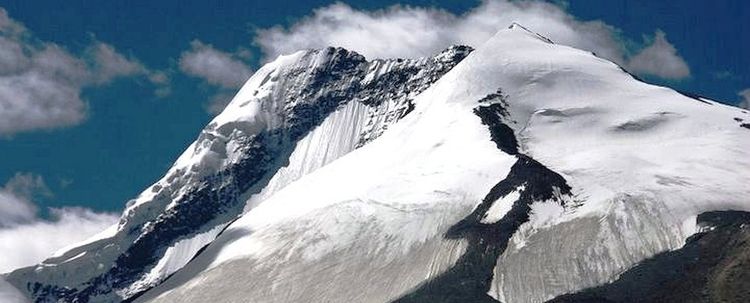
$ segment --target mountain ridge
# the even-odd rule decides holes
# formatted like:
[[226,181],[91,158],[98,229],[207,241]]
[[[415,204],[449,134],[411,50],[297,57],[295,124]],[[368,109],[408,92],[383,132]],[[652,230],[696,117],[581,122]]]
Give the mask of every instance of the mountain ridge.
[[[166,259],[179,253],[176,262],[185,263],[245,208],[245,200],[263,189],[292,154],[295,144],[343,103],[363,103],[359,110],[366,114],[370,108],[378,120],[363,127],[362,139],[355,143],[362,145],[380,134],[382,129],[404,114],[409,102],[407,91],[389,93],[396,88],[389,86],[389,76],[403,74],[396,77],[416,91],[461,59],[472,49],[456,45],[432,58],[412,60],[377,60],[370,64],[361,55],[339,48],[330,48],[300,52],[284,57],[258,71],[246,86],[254,90],[240,89],[237,100],[250,96],[258,102],[233,101],[226,112],[216,117],[201,133],[196,141],[177,160],[165,177],[128,204],[115,234],[99,241],[99,247],[114,243],[113,266],[101,275],[84,273],[81,290],[62,269],[64,287],[35,282],[19,287],[28,289],[36,298],[55,297],[67,300],[86,300],[100,295],[127,298],[152,286],[182,266]],[[60,262],[37,268],[32,272],[21,270],[11,273],[11,278],[20,275],[54,279],[54,272],[71,257],[76,258],[80,249],[75,249],[58,258]],[[365,93],[384,85],[378,92],[387,95],[379,98],[384,105],[358,100],[357,93]],[[166,267],[172,269],[149,276],[149,271]],[[97,252],[93,262],[109,262]],[[170,248],[182,246],[179,252],[170,253]],[[46,277],[39,271],[52,270]],[[90,248],[96,242],[83,245]],[[429,68],[434,70],[417,74]]]
[[[63,287],[57,298],[98,301],[132,299],[138,302],[178,302],[186,300],[235,301],[250,297],[259,302],[290,301],[323,302],[370,301],[471,300],[523,302],[543,301],[606,283],[621,272],[657,254],[682,247],[686,239],[699,232],[698,215],[722,209],[748,210],[748,177],[741,172],[750,169],[748,130],[738,126],[749,114],[705,99],[698,102],[673,90],[642,83],[615,64],[587,52],[555,44],[518,25],[512,25],[475,50],[455,46],[431,59],[367,61],[342,49],[327,48],[306,59],[313,68],[333,57],[336,67],[316,75],[293,72],[284,75],[309,75],[309,82],[296,82],[274,73],[282,62],[295,62],[310,52],[298,52],[262,67],[174,165],[177,175],[209,171],[234,157],[277,157],[287,140],[265,153],[238,134],[293,124],[304,127],[279,132],[295,142],[272,173],[261,174],[246,167],[201,186],[211,189],[226,182],[227,178],[252,179],[264,174],[266,179],[251,195],[236,195],[231,200],[239,217],[227,216],[225,222],[200,231],[182,249],[179,238],[160,246],[159,261],[131,253],[129,258],[158,264],[150,268],[172,268],[158,273],[155,280],[128,280],[125,287],[89,283],[88,288],[106,287],[103,296]],[[10,282],[33,293],[37,301],[51,300],[57,295],[27,282],[60,264],[10,274]],[[291,109],[257,101],[271,93],[304,92]],[[156,195],[146,194],[128,206],[125,217],[139,218],[135,211]],[[171,200],[164,202],[167,215],[196,217]],[[330,91],[334,102],[323,102],[323,111],[303,105]],[[164,229],[145,224],[146,234],[167,235],[175,226]],[[177,258],[184,265],[170,263],[170,253],[194,256]],[[267,89],[266,85],[287,82],[279,90]],[[141,272],[149,266],[132,261]],[[158,192],[165,188],[158,183],[151,188]],[[197,154],[202,161],[189,161]]]
[[[531,204],[531,218],[514,233],[494,269],[489,294],[494,300],[517,302],[543,301],[576,289],[601,283],[637,262],[660,251],[680,247],[686,237],[696,231],[694,214],[703,210],[685,210],[695,204],[708,209],[717,207],[748,208],[741,193],[747,192],[740,183],[748,177],[739,175],[725,188],[712,181],[690,192],[707,191],[692,197],[680,193],[696,174],[677,167],[678,175],[662,173],[674,171],[673,165],[706,163],[683,153],[672,153],[672,160],[664,158],[665,167],[645,168],[632,165],[671,149],[678,150],[693,146],[702,139],[712,139],[717,149],[698,146],[721,160],[698,169],[702,173],[718,171],[712,165],[730,165],[730,171],[738,172],[748,165],[743,159],[735,164],[727,154],[744,155],[743,140],[716,140],[714,135],[746,136],[729,117],[743,114],[736,109],[720,105],[697,102],[671,90],[638,82],[615,64],[582,51],[529,39],[526,32],[504,31],[479,48],[420,96],[413,112],[372,144],[342,158],[293,184],[235,223],[233,238],[221,243],[203,260],[204,270],[185,274],[182,281],[154,293],[156,302],[170,302],[194,298],[236,300],[250,296],[261,302],[274,300],[273,289],[290,300],[334,301],[367,300],[378,302],[395,300],[449,269],[467,247],[448,239],[418,237],[415,247],[434,247],[434,241],[445,241],[428,257],[440,261],[430,266],[432,270],[414,282],[410,270],[396,269],[368,258],[370,265],[363,268],[359,261],[343,265],[324,256],[353,256],[357,253],[335,246],[347,243],[359,248],[360,237],[338,235],[339,231],[313,217],[324,214],[316,210],[304,217],[308,210],[290,210],[304,206],[291,203],[305,196],[306,204],[319,204],[328,212],[342,211],[334,201],[356,197],[362,206],[375,203],[362,196],[396,207],[414,199],[422,184],[428,183],[444,192],[457,192],[455,183],[463,185],[461,190],[477,193],[471,201],[480,201],[489,188],[509,172],[514,158],[497,155],[497,146],[473,141],[489,143],[492,135],[472,111],[488,96],[505,96],[510,119],[504,121],[518,137],[519,149],[566,177],[573,189],[568,208],[540,201]],[[339,180],[343,176],[362,177],[382,171],[400,171],[389,164],[366,164],[361,161],[412,153],[414,148],[426,150],[394,162],[405,164],[424,157],[433,157],[452,140],[462,142],[446,160],[468,164],[466,157],[489,161],[473,168],[497,170],[494,178],[467,178],[475,181],[482,180],[482,186],[463,184],[459,178],[447,180],[422,177],[389,181],[368,178],[368,183],[390,188],[393,192],[370,192],[367,185]],[[605,174],[649,172],[650,177],[628,185],[597,174],[582,180],[581,173],[567,168],[544,151],[583,156],[591,160],[618,159],[620,150],[604,149],[598,159],[586,151],[598,151],[591,143],[603,146],[617,146],[624,155],[638,161],[613,161]],[[306,228],[326,230],[321,237],[334,246],[322,252],[297,245],[283,246],[286,241],[307,241],[302,230],[267,239],[260,235],[282,226],[270,223],[302,224],[299,220],[312,223]],[[534,250],[549,251],[544,241],[531,241],[536,237],[546,237],[551,231],[558,235],[552,239],[569,239],[572,251],[560,250],[561,261],[539,257]],[[573,146],[554,140],[555,148],[539,148],[538,144],[553,139],[543,130],[571,126],[575,130],[561,133],[580,135],[583,140],[572,140]],[[566,277],[581,261],[577,255],[591,257],[589,273]],[[360,218],[382,223],[386,231],[399,220],[372,212],[372,217]],[[365,291],[362,283],[399,276],[399,283],[374,286]],[[406,262],[419,269],[423,251],[390,262]],[[543,266],[551,265],[560,282],[539,285],[545,280]],[[437,225],[438,230],[429,234],[439,238],[460,218],[454,218]],[[290,253],[295,263],[265,270],[262,261],[278,264]],[[366,232],[363,236],[388,249],[391,242]],[[654,145],[650,151],[647,145],[658,137],[675,138],[665,146]],[[321,283],[298,268],[304,268],[334,280]],[[256,276],[263,277],[256,281],[225,281],[226,277]],[[319,191],[343,191],[338,184],[361,188],[347,193],[327,194]],[[279,276],[303,283],[305,291],[296,290]],[[461,213],[468,214],[477,206],[471,202],[462,202]],[[369,269],[367,277],[359,278],[347,272]],[[621,108],[611,100],[627,100],[631,108]],[[439,206],[445,200],[427,197],[420,198]],[[448,170],[448,166],[432,163],[436,173]],[[281,245],[289,252],[275,256],[276,245]],[[402,242],[410,238],[382,231]],[[524,277],[531,280],[508,281],[505,276]],[[238,291],[244,283],[259,289]],[[643,241],[633,242],[633,235],[643,233]],[[706,126],[705,131],[697,133],[693,124]],[[511,193],[494,203],[517,198]],[[589,84],[584,86],[563,86],[571,82]],[[299,263],[306,258],[312,258],[317,263]],[[357,230],[360,221],[353,221],[350,228]],[[583,168],[596,167],[589,160]],[[407,229],[401,233],[412,234],[417,230]],[[444,132],[438,135],[430,129],[439,129]],[[608,102],[593,101],[604,96]],[[406,193],[400,187],[414,187]],[[462,135],[450,136],[459,129]],[[203,281],[198,286],[189,281]],[[621,180],[630,180],[626,174]]]

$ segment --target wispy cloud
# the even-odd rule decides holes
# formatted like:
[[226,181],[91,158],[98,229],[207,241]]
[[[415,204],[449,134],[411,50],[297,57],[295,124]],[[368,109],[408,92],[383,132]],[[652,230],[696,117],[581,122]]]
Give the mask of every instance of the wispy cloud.
[[[136,59],[119,53],[113,46],[94,40],[84,53],[78,56],[71,53],[63,47],[54,43],[42,41],[34,37],[32,33],[20,23],[10,18],[4,9],[0,8],[0,138],[23,132],[76,125],[86,118],[88,107],[81,97],[81,90],[85,87],[91,87],[104,85],[119,77],[143,76],[149,79],[156,73],[148,69]],[[161,90],[169,81],[152,82]]]
[[641,50],[628,49],[626,45],[638,44],[623,40],[618,29],[601,21],[583,21],[568,13],[562,6],[540,1],[522,1],[488,0],[464,14],[456,15],[438,8],[430,7],[393,6],[385,9],[372,11],[358,10],[345,4],[339,3],[317,9],[310,15],[288,27],[279,26],[257,30],[255,41],[265,55],[265,60],[271,60],[281,54],[290,53],[300,49],[338,46],[357,51],[370,58],[415,57],[430,55],[452,44],[464,44],[479,46],[498,31],[515,21],[559,43],[590,51],[626,67],[636,69],[638,73],[673,79],[689,76],[689,69],[662,32],[658,30],[651,44],[642,46]]
[[92,80],[98,83],[106,83],[118,77],[123,77],[141,75],[150,75],[153,73],[136,59],[131,57],[127,57],[116,50],[113,46],[100,42],[96,42],[89,46],[86,52],[87,57],[93,61],[90,71],[94,78]]
[[230,53],[217,50],[211,44],[205,44],[195,39],[191,44],[191,48],[181,54],[179,62],[180,69],[189,75],[201,78],[212,84],[227,88],[236,88],[242,85],[252,73],[251,69],[235,54]]
[[50,219],[39,218],[38,209],[33,200],[37,198],[50,197],[52,194],[41,176],[25,173],[16,173],[0,190],[0,273],[6,272],[19,267],[32,265],[40,262],[51,255],[57,250],[85,239],[103,230],[116,222],[117,218],[114,214],[102,213],[97,213],[87,209],[78,207],[56,208],[49,209]]
[[249,55],[247,50],[241,49],[231,53],[218,50],[211,45],[195,40],[191,42],[191,48],[183,52],[180,57],[179,62],[180,70],[188,75],[199,78],[209,84],[218,88],[218,92],[214,95],[206,106],[208,113],[217,114],[224,108],[231,98],[232,94],[249,78],[252,73],[251,69],[243,60]]
[[636,55],[630,59],[628,66],[631,71],[636,73],[652,75],[667,79],[682,79],[690,76],[690,70],[687,64],[682,57],[678,55],[677,50],[666,38],[666,34],[663,31],[657,30],[654,36],[653,41],[649,46],[643,49]]
[[713,78],[718,80],[731,79],[736,78],[736,74],[735,76],[731,71],[727,70],[722,70],[720,71],[716,71],[712,73]]
[[0,190],[0,228],[18,225],[30,222],[36,218],[37,208],[31,201],[36,197],[47,197],[51,196],[51,192],[41,177],[27,173],[16,173]]
[[742,99],[738,105],[739,107],[747,109],[750,109],[750,87],[739,92],[738,93],[738,94]]

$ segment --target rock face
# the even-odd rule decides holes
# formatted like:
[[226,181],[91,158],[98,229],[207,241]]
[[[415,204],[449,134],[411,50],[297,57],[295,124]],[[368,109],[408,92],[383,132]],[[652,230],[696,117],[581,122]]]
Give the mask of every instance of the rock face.
[[[277,59],[257,71],[224,111],[209,124],[164,177],[128,204],[119,224],[91,240],[35,266],[12,272],[5,279],[36,302],[428,302],[661,301],[671,299],[744,301],[746,220],[750,205],[750,132],[741,124],[750,121],[750,114],[706,99],[643,83],[616,65],[586,52],[559,45],[515,24],[476,49],[458,45],[428,59],[368,61],[358,54],[339,48],[300,52]],[[644,280],[669,287],[648,288]],[[687,289],[683,296],[669,296]]]

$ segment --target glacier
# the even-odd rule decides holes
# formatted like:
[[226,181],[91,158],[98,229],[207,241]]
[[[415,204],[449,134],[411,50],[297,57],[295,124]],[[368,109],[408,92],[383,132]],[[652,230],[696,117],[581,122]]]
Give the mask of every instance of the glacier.
[[698,224],[712,211],[750,211],[750,130],[743,125],[750,117],[747,111],[642,82],[618,66],[591,53],[561,45],[514,24],[475,49],[457,45],[431,58],[372,60],[340,48],[304,51],[281,57],[256,71],[227,107],[202,132],[161,179],[128,204],[119,223],[98,236],[54,256],[38,266],[17,270],[4,277],[16,290],[39,302],[198,302],[202,301],[305,302],[542,302],[612,283],[645,260],[694,246],[690,237],[712,231]]

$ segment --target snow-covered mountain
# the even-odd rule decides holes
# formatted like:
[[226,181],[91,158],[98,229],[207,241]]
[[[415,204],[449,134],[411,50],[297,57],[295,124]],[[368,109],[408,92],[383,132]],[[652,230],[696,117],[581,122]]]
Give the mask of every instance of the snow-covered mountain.
[[634,301],[662,301],[683,287],[684,298],[738,299],[750,270],[742,270],[750,237],[750,174],[750,115],[746,111],[641,82],[616,65],[587,52],[560,45],[514,24],[476,49],[456,45],[429,59],[368,61],[356,53],[335,47],[284,56],[258,70],[221,114],[211,122],[162,179],[129,203],[119,223],[87,242],[65,250],[35,267],[19,269],[4,278],[36,302],[425,302]]

